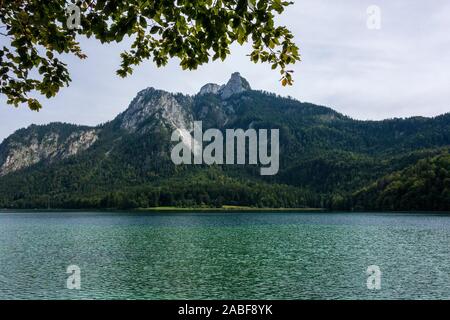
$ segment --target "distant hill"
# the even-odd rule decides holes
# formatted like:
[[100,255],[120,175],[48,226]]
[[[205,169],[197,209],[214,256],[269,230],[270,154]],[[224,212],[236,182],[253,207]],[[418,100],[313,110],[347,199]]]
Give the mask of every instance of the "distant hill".
[[[329,108],[278,96],[270,93],[252,90],[250,84],[236,72],[226,85],[206,84],[196,96],[175,94],[151,88],[140,91],[127,109],[112,121],[97,127],[85,127],[58,123],[21,129],[3,141],[0,147],[0,208],[129,208],[163,206],[207,206],[240,205],[262,207],[322,207],[354,209],[415,210],[448,210],[446,179],[439,176],[419,177],[430,192],[424,193],[428,200],[422,200],[409,207],[401,204],[414,193],[407,193],[418,186],[408,180],[415,168],[431,162],[435,172],[448,171],[448,162],[435,159],[447,159],[450,145],[450,114],[429,118],[394,119],[381,121],[356,121]],[[230,128],[276,128],[280,130],[280,172],[274,176],[260,176],[258,167],[246,165],[232,166],[228,165],[189,165],[175,166],[170,159],[171,135],[175,129],[192,130],[193,121],[203,121],[203,129],[216,128],[223,130]],[[404,185],[396,191],[396,197],[390,195],[398,184]],[[435,191],[442,195],[436,198]]]
[[381,178],[371,185],[357,192],[348,199],[348,203],[334,204],[342,207],[359,208],[368,210],[411,211],[421,210],[450,211],[450,155],[448,151],[438,156],[424,159],[400,171],[397,171]]

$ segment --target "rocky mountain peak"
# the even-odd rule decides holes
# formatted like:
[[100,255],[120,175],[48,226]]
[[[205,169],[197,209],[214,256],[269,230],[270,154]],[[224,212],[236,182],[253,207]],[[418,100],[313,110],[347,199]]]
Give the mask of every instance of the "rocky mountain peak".
[[127,110],[118,117],[121,123],[121,128],[131,132],[144,132],[151,128],[158,120],[175,128],[189,128],[191,120],[189,113],[189,106],[191,98],[187,96],[173,94],[165,91],[152,88],[148,88],[141,91],[131,103]]
[[213,83],[209,83],[202,87],[198,95],[211,94],[218,94],[224,101],[233,95],[239,93],[249,90],[251,90],[251,86],[247,80],[241,76],[239,72],[234,72],[229,80],[226,85],[221,86]]
[[221,97],[222,99],[226,99],[230,97],[235,94],[240,93],[244,91],[251,90],[250,84],[248,82],[245,78],[241,77],[240,73],[236,72],[234,73],[233,73],[230,79],[226,85],[221,89]]
[[219,92],[224,86],[221,86],[217,84],[212,83],[208,83],[201,88],[199,92],[199,95],[212,94],[218,94]]

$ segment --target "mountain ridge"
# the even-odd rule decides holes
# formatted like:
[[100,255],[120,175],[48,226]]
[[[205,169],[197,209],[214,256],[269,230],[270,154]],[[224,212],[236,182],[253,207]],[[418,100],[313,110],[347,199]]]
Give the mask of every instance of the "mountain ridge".
[[[0,144],[0,207],[42,207],[50,198],[61,207],[123,207],[127,198],[134,199],[137,194],[123,195],[132,190],[148,194],[125,206],[148,206],[156,202],[170,205],[229,204],[242,204],[260,206],[313,206],[320,207],[351,195],[386,175],[414,164],[422,159],[446,152],[450,142],[450,113],[431,118],[421,117],[375,121],[354,120],[330,108],[251,89],[250,84],[236,72],[225,85],[206,84],[195,96],[172,93],[150,87],[140,91],[125,110],[112,120],[104,124],[92,127],[53,123],[46,126],[31,126],[17,131]],[[170,159],[170,134],[177,129],[192,130],[192,121],[202,121],[204,129],[215,128],[222,130],[229,128],[276,128],[280,129],[281,159],[279,176],[263,179],[255,174],[257,168],[250,166],[229,167],[225,166],[174,166]],[[192,186],[180,177],[204,183],[204,190]],[[180,199],[173,199],[169,195],[177,190]],[[219,194],[218,181],[224,182],[221,186],[225,196]],[[179,190],[172,186],[174,182],[184,187]],[[243,196],[237,195],[234,189],[242,190]],[[263,190],[272,190],[274,194],[264,194]],[[50,139],[55,131],[59,137]],[[213,196],[208,190],[217,190]]]

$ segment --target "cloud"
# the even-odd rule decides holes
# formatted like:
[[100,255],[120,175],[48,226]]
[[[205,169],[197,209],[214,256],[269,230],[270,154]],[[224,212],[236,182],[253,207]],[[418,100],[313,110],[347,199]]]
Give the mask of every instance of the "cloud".
[[[80,43],[90,58],[81,62],[71,57],[67,58],[73,80],[69,88],[63,89],[56,99],[44,100],[44,109],[38,113],[23,108],[15,109],[5,104],[5,99],[0,98],[0,140],[20,128],[33,123],[41,124],[56,121],[93,125],[110,120],[126,108],[137,92],[144,88],[151,86],[169,91],[195,94],[203,84],[210,82],[225,83],[232,72],[238,71],[249,80],[253,88],[275,92],[282,95],[290,95],[300,100],[329,106],[352,117],[360,119],[381,119],[394,117],[423,116],[433,116],[450,111],[449,93],[450,81],[450,43],[448,39],[450,4],[444,0],[414,2],[407,0],[390,1],[386,0],[371,1],[359,0],[336,1],[332,0],[298,0],[278,19],[279,23],[288,26],[294,33],[301,49],[303,62],[294,67],[296,83],[290,88],[282,88],[278,81],[279,73],[271,71],[269,66],[251,63],[246,55],[251,51],[249,46],[234,46],[230,57],[224,62],[215,62],[201,67],[195,71],[182,71],[175,60],[166,67],[158,69],[149,61],[137,68],[132,76],[122,79],[114,74],[120,63],[119,53],[127,48],[126,44],[100,45],[96,41],[84,39]],[[381,8],[381,30],[368,30],[366,23],[367,17],[366,8],[373,3]]]

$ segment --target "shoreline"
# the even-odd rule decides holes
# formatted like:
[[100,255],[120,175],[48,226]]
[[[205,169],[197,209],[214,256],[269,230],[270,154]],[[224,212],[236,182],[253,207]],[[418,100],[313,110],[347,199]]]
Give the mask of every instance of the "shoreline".
[[225,213],[236,212],[291,212],[327,212],[328,210],[324,208],[258,208],[254,207],[234,206],[224,206],[220,208],[201,207],[199,208],[192,208],[170,207],[141,208],[131,210],[138,212],[221,212]]
[[291,213],[300,212],[329,212],[329,210],[322,208],[262,208],[238,206],[224,206],[220,208],[208,207],[155,207],[145,208],[123,209],[115,209],[109,208],[99,209],[95,208],[77,209],[66,209],[68,208],[61,209],[57,208],[47,209],[40,209],[32,208],[18,209],[0,208],[0,212],[41,212],[45,213],[58,212],[103,212],[107,213],[111,212],[144,213],[192,213],[205,213],[209,212],[214,213],[236,213],[240,212],[244,213],[249,212],[249,213],[256,212],[254,213],[263,212],[293,212]]
[[353,211],[337,210],[335,211],[324,208],[262,208],[239,206],[224,206],[220,208],[202,207],[198,208],[190,207],[156,207],[146,208],[124,209],[98,209],[94,208],[90,209],[60,209],[56,208],[52,209],[18,209],[0,208],[0,213],[71,213],[69,212],[78,213],[133,213],[137,214],[141,213],[145,214],[146,213],[330,213],[332,214],[347,213],[384,214],[407,214],[446,215],[450,215],[450,211],[434,211],[430,210],[416,211],[387,211],[373,210],[369,211],[361,210]]

